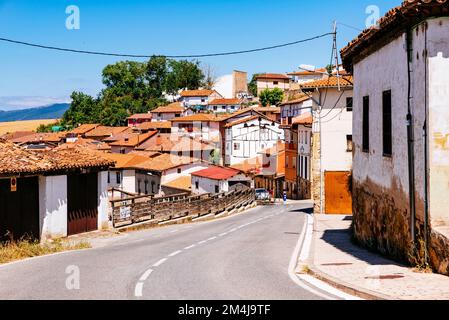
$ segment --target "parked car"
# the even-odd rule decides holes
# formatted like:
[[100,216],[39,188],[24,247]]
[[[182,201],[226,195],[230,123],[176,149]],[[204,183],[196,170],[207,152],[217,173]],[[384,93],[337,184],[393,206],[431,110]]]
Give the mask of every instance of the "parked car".
[[256,196],[256,200],[271,200],[271,196],[269,192],[265,189],[261,188],[259,188],[255,190]]

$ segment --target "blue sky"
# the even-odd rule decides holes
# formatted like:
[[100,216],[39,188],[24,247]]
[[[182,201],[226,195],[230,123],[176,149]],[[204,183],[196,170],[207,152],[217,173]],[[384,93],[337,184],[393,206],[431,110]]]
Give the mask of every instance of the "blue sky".
[[[150,55],[155,54],[197,54],[262,47],[306,38],[331,31],[333,19],[363,30],[367,16],[365,12],[368,5],[377,5],[382,13],[399,4],[402,0],[288,0],[280,1],[258,0],[189,0],[129,0],[125,1],[111,0],[0,0],[0,37],[48,45],[86,50],[131,53]],[[20,108],[47,104],[67,100],[73,90],[77,90],[96,95],[102,87],[101,70],[108,64],[121,60],[117,58],[70,54],[18,46],[0,42],[0,109]],[[234,69],[247,71],[250,75],[257,72],[289,72],[297,69],[300,64],[323,66],[329,63],[332,39],[328,37],[308,43],[261,53],[202,59],[201,61],[212,66],[218,76],[230,73]],[[65,26],[67,15],[65,11],[68,5],[77,5],[80,10],[80,30],[67,30]],[[360,32],[339,24],[338,43],[340,49]]]

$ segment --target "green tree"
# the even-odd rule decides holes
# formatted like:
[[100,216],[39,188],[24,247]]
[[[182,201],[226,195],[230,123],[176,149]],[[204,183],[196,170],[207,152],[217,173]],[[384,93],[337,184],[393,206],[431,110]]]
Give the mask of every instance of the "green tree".
[[258,95],[257,90],[257,82],[256,78],[261,74],[259,72],[258,74],[254,74],[251,80],[248,84],[248,89],[251,94],[255,97],[259,96]]
[[284,93],[282,89],[278,88],[274,88],[272,89],[266,89],[260,93],[259,98],[261,104],[265,107],[274,105],[277,106],[282,102],[284,97]]
[[80,124],[89,123],[98,123],[100,120],[100,108],[98,100],[90,96],[80,92],[73,92],[71,96],[71,104],[69,108],[64,114],[62,118],[61,124],[68,127],[75,127]]
[[181,89],[187,89],[191,90],[199,88],[202,84],[205,77],[199,65],[199,61],[192,61],[182,60],[178,61],[174,60],[169,60],[169,72],[166,79],[166,91],[171,94],[175,94]]

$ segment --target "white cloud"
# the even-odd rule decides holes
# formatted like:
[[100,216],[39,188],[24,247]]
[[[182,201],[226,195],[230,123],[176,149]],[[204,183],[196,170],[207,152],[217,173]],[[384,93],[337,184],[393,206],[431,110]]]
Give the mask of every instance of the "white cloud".
[[31,96],[4,96],[0,98],[0,110],[13,110],[30,108],[37,107],[46,106],[57,103],[70,103],[70,97],[53,97]]

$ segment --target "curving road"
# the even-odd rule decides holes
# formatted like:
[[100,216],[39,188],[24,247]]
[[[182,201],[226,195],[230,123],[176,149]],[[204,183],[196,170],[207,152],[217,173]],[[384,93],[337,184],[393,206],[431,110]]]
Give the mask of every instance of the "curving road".
[[[0,299],[187,299],[191,300],[214,299],[323,299],[293,282],[288,273],[288,266],[304,224],[305,214],[300,211],[305,205],[278,205],[255,208],[244,213],[213,221],[171,226],[130,233],[125,236],[112,239],[103,246],[92,249],[37,258],[8,265],[0,266]],[[79,269],[79,289],[75,288],[73,280]]]

